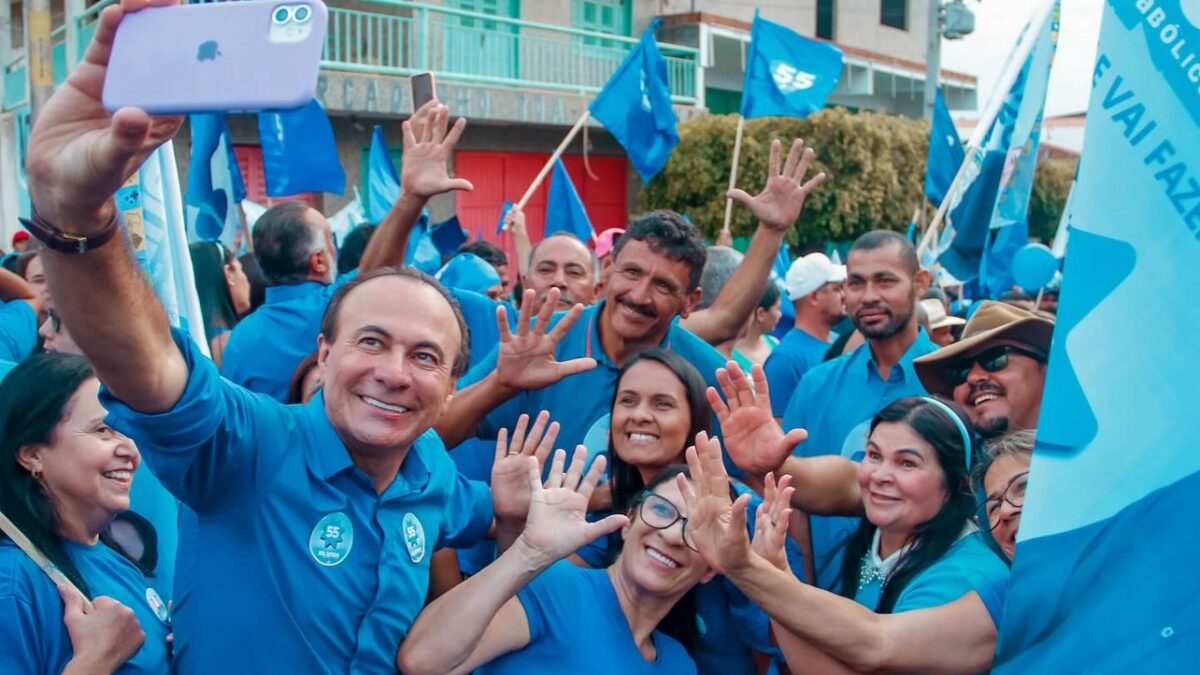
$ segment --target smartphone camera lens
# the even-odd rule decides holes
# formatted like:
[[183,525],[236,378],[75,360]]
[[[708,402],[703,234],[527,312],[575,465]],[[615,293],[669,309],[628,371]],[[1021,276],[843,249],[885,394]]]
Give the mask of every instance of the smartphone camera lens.
[[295,8],[293,16],[297,22],[302,23],[308,20],[311,16],[311,9],[306,5],[302,5]]
[[272,16],[274,23],[279,24],[284,24],[288,22],[292,15],[291,9],[285,6],[282,6],[275,9]]

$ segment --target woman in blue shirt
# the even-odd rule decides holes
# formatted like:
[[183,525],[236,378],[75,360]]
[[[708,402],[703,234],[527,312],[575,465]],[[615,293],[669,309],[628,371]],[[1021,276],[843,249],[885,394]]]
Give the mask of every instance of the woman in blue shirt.
[[141,458],[132,441],[104,424],[107,413],[98,400],[99,384],[85,358],[64,354],[42,354],[31,357],[12,370],[0,384],[0,509],[21,531],[92,603],[91,610],[70,587],[57,588],[35,563],[7,537],[0,537],[0,633],[5,636],[5,647],[0,650],[0,673],[161,673],[169,671],[167,648],[168,616],[165,604],[149,586],[141,570],[113,544],[106,531],[115,517],[129,508],[130,487]]
[[[686,467],[669,467],[654,478],[628,515],[612,515],[594,524],[583,520],[588,499],[606,461],[598,457],[580,485],[579,476],[587,451],[580,445],[564,481],[562,450],[557,451],[545,489],[540,487],[536,465],[530,468],[533,493],[526,528],[515,543],[492,564],[431,603],[414,623],[397,657],[400,670],[410,675],[479,672],[491,675],[554,671],[581,674],[636,673],[693,674],[696,667],[681,644],[660,630],[676,605],[697,583],[712,577],[713,572],[694,549],[679,489],[674,481]],[[560,559],[598,536],[620,528],[626,544],[615,562],[606,569],[583,569]]]

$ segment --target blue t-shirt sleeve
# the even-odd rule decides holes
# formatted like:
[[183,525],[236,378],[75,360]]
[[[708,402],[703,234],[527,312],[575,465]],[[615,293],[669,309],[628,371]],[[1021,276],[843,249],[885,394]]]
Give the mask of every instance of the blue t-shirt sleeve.
[[139,413],[117,399],[104,387],[101,391],[101,402],[109,412],[109,423],[136,442],[149,467],[172,494],[198,512],[210,511],[242,500],[255,493],[255,486],[269,480],[275,467],[289,444],[277,438],[288,433],[295,421],[286,414],[286,407],[266,396],[252,393],[221,378],[214,364],[202,354],[187,335],[172,329],[172,337],[181,352],[189,370],[188,382],[182,395],[171,410],[155,414]]
[[959,542],[939,561],[915,578],[901,593],[894,608],[895,613],[940,606],[957,600],[973,589],[983,595],[979,590],[1007,579],[1009,571],[1007,567],[995,553],[979,540],[976,533]]
[[488,485],[482,482],[468,479],[458,472],[451,462],[447,459],[447,463],[454,474],[452,481],[451,493],[447,501],[443,527],[436,548],[450,547],[459,548],[476,545],[486,536],[494,519],[493,505],[491,491]]
[[789,402],[801,378],[801,370],[797,361],[797,357],[784,347],[773,351],[764,364],[764,371],[768,382],[772,412],[775,417],[783,418]]
[[[813,378],[806,377],[801,379],[788,403],[782,419],[781,426],[785,432],[798,428],[808,428],[809,422],[808,415],[809,399],[812,394]],[[794,454],[806,456],[805,450],[810,444],[802,443],[795,449]]]
[[517,596],[524,609],[528,621],[531,644],[547,635],[556,626],[572,626],[579,620],[579,602],[583,600],[578,588],[582,575],[588,573],[565,560],[561,560],[551,565],[522,589]]
[[1009,577],[992,579],[975,589],[979,595],[998,631],[1002,620],[1007,593]]
[[0,360],[19,362],[32,352],[37,342],[37,316],[31,304],[24,300],[14,300],[0,304]]
[[59,673],[70,658],[72,650],[62,619],[63,605],[55,588],[15,545],[6,542],[0,549],[0,635],[5,643],[0,648],[0,673]]

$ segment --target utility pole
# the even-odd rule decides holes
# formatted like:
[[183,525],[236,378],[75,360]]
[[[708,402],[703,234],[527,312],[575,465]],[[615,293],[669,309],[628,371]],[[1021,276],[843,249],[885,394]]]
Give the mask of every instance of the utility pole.
[[932,119],[936,93],[939,84],[941,51],[941,0],[928,0],[926,66],[923,115],[927,119]]
[[53,63],[51,39],[51,12],[49,0],[25,0],[24,5],[26,59],[29,87],[29,101],[31,116],[31,121],[36,119],[38,112],[53,93]]

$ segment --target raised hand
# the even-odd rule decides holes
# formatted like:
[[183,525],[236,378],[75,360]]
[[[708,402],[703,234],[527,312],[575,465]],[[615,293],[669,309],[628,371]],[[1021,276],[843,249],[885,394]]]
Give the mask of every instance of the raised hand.
[[760,223],[774,230],[785,231],[793,226],[801,214],[805,201],[809,194],[826,180],[826,174],[822,172],[803,183],[814,158],[814,152],[811,148],[805,149],[802,139],[795,139],[781,170],[780,163],[782,143],[777,139],[772,141],[767,181],[759,195],[752,196],[740,189],[730,190],[726,196],[747,207]]
[[808,437],[804,429],[794,429],[785,434],[774,418],[771,408],[768,384],[762,366],[755,364],[752,369],[753,384],[735,362],[730,361],[725,368],[717,370],[717,377],[724,399],[710,386],[707,390],[707,397],[720,423],[726,448],[735,465],[749,473],[758,475],[777,470],[792,453],[797,445]]
[[85,600],[75,589],[61,584],[58,588],[64,603],[64,620],[74,652],[71,663],[74,672],[113,672],[128,660],[138,650],[145,640],[145,634],[131,609],[109,597],[99,597],[95,599],[90,610],[85,613]]
[[466,125],[465,119],[460,117],[448,131],[449,110],[446,106],[435,101],[431,101],[420,108],[411,119],[402,123],[404,151],[400,179],[403,192],[414,196],[427,198],[454,190],[473,190],[473,184],[466,179],[450,178],[446,165]]
[[587,456],[587,449],[581,445],[576,448],[569,468],[564,472],[565,451],[560,449],[555,452],[548,478],[543,487],[538,470],[530,466],[527,478],[532,495],[527,523],[518,540],[523,549],[535,556],[537,566],[544,567],[574,552],[591,541],[623,527],[629,521],[625,515],[615,514],[590,524],[585,518],[589,499],[604,470],[606,458],[598,455],[586,475],[582,475]]
[[566,377],[595,367],[596,361],[589,357],[558,362],[555,352],[559,343],[581,315],[584,306],[576,304],[562,317],[554,328],[547,333],[547,329],[560,296],[560,291],[556,288],[550,290],[535,320],[531,323],[532,306],[536,303],[536,293],[531,289],[525,291],[517,322],[517,332],[515,336],[510,329],[504,304],[497,308],[497,322],[500,333],[500,343],[495,373],[500,384],[514,390],[538,389],[557,382]]
[[534,422],[532,428],[528,428],[529,416],[522,414],[513,430],[510,443],[508,429],[501,429],[497,437],[495,457],[491,475],[491,483],[494,509],[498,527],[515,527],[519,529],[524,523],[528,512],[531,494],[527,477],[530,466],[540,470],[553,447],[559,431],[558,422],[549,423],[549,412],[541,411]]
[[742,495],[731,502],[728,476],[723,463],[720,442],[701,431],[696,437],[695,445],[687,449],[686,454],[691,480],[680,474],[676,480],[684,499],[689,516],[688,525],[699,552],[711,567],[721,573],[728,573],[749,563],[751,556],[750,541],[747,532],[746,510],[750,500],[750,495]]
[[777,483],[772,472],[765,477],[764,501],[760,504],[756,513],[755,531],[751,547],[753,552],[780,569],[788,572],[789,568],[785,547],[785,543],[788,535],[789,519],[792,512],[790,501],[794,488],[790,487],[791,476],[785,475]]
[[509,230],[517,234],[526,234],[526,217],[522,209],[518,206],[514,205],[510,209],[505,216],[503,228]]
[[174,5],[179,0],[123,0],[120,4],[107,7],[100,14],[95,34],[82,60],[40,111],[30,137],[26,160],[30,197],[40,216],[64,231],[79,236],[89,236],[103,229],[116,211],[112,196],[154,150],[177,132],[184,119],[180,116],[152,117],[140,109],[126,107],[111,115],[103,108],[101,97],[116,30],[125,15],[147,7]]

